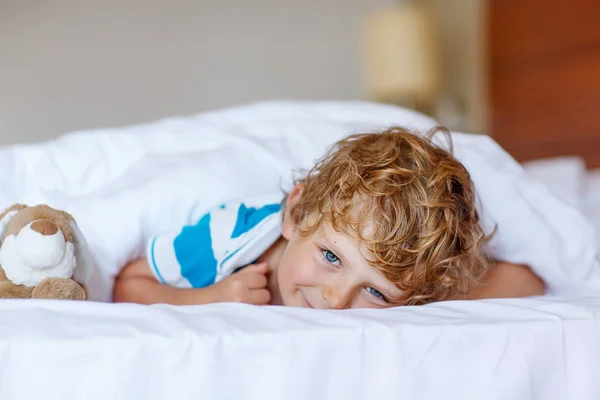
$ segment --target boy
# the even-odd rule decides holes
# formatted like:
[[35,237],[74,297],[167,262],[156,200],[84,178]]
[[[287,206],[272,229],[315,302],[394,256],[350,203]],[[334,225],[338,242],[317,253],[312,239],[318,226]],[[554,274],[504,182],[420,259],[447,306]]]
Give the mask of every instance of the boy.
[[254,203],[235,203],[218,207],[206,215],[195,225],[186,227],[177,235],[155,237],[149,243],[146,257],[127,265],[116,280],[114,300],[146,304],[166,303],[179,305],[234,301],[260,305],[270,304],[313,308],[383,308],[401,305],[418,305],[441,300],[531,296],[544,294],[544,283],[525,266],[490,260],[485,256],[484,247],[489,238],[481,229],[475,205],[475,191],[468,172],[449,152],[435,145],[428,139],[395,127],[380,133],[353,135],[337,143],[291,191],[281,204],[259,200]]

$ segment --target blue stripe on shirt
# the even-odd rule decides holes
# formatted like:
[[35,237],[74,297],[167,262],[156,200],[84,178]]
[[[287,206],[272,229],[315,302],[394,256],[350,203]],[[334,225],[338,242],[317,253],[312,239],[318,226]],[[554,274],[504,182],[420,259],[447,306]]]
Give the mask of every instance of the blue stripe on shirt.
[[238,210],[236,224],[230,237],[234,239],[251,230],[263,220],[270,215],[280,211],[282,205],[278,204],[270,204],[257,209],[252,207],[248,208],[243,204],[241,204]]
[[167,283],[166,282],[160,273],[159,269],[157,267],[155,259],[155,253],[154,251],[157,238],[156,237],[152,240],[150,253],[151,255],[151,262],[153,269],[155,272],[159,282],[163,284]]
[[210,214],[206,214],[195,226],[186,226],[174,240],[174,246],[176,257],[181,269],[181,276],[188,280],[193,288],[201,288],[209,286],[215,282],[217,270],[217,262],[213,251],[210,227]]

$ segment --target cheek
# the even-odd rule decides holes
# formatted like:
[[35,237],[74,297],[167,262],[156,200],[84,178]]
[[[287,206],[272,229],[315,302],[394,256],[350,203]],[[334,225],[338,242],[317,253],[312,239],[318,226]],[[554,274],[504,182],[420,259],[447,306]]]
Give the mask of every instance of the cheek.
[[290,244],[291,247],[287,249],[281,259],[278,273],[279,277],[279,282],[281,287],[301,286],[314,286],[318,284],[319,278],[319,267],[314,254],[308,249]]
[[296,286],[313,286],[318,285],[319,282],[317,269],[313,260],[306,259],[300,264],[291,273],[291,278]]

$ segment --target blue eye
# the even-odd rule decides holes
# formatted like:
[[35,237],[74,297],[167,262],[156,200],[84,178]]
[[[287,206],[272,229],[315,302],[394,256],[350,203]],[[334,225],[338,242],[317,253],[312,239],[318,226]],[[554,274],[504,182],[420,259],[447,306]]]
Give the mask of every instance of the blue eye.
[[382,298],[380,299],[386,300],[382,293],[375,289],[371,287],[367,287],[367,292],[368,292],[372,295],[378,298]]
[[325,259],[329,262],[333,264],[339,263],[340,260],[339,259],[335,254],[328,250],[323,250],[323,252]]

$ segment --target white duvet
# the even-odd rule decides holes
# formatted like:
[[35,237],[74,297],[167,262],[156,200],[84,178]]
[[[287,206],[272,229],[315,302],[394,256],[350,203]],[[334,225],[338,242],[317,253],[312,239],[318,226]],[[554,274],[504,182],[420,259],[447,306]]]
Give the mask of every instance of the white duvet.
[[[565,203],[529,175],[488,137],[453,134],[455,154],[468,167],[477,188],[484,229],[499,228],[489,250],[496,257],[529,265],[548,282],[550,298],[470,302],[452,302],[391,310],[334,312],[237,305],[217,305],[181,308],[174,307],[31,301],[4,301],[0,303],[0,399],[35,398],[53,399],[216,398],[371,398],[375,396],[415,398],[555,399],[600,397],[600,269],[597,262],[595,230],[575,208]],[[93,300],[110,301],[113,280],[122,264],[141,255],[146,240],[151,234],[176,229],[220,201],[289,188],[292,169],[308,168],[330,143],[348,134],[369,131],[396,124],[426,131],[434,121],[401,109],[365,103],[266,103],[123,128],[72,133],[50,142],[0,149],[0,208],[18,202],[31,204],[44,203],[72,212],[89,243],[96,266],[89,288]]]

